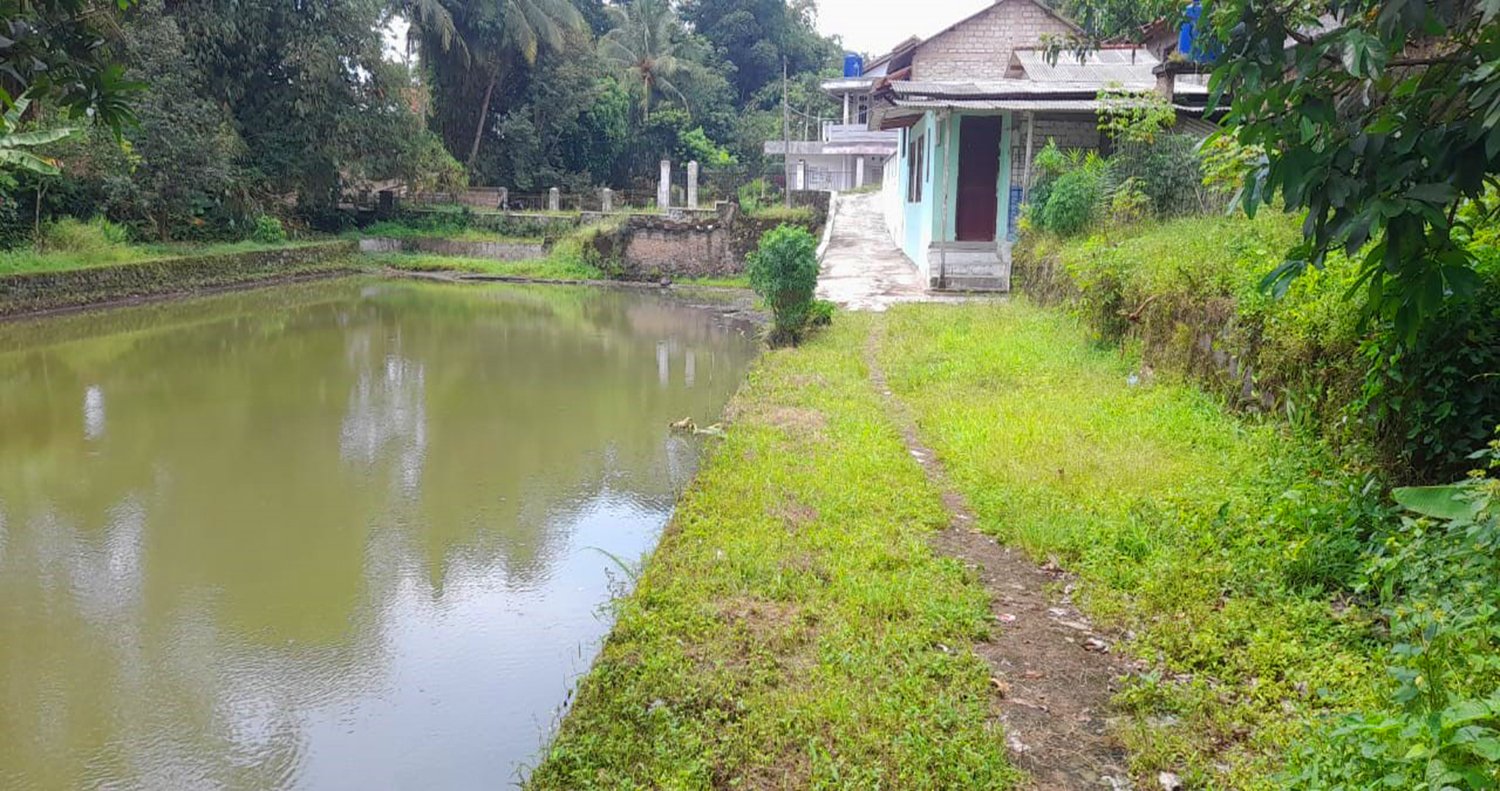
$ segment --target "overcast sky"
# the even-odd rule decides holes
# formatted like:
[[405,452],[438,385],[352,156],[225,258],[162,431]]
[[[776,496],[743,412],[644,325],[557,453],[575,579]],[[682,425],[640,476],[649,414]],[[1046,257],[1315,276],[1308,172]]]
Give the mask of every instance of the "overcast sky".
[[842,36],[846,49],[877,56],[888,51],[897,43],[912,35],[926,37],[990,5],[995,0],[818,0],[818,26],[821,34]]

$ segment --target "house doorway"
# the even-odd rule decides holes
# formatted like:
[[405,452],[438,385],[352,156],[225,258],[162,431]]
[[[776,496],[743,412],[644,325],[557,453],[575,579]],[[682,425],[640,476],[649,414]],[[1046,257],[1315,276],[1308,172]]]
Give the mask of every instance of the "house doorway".
[[957,199],[955,220],[956,240],[976,242],[995,241],[997,228],[999,160],[1002,118],[998,116],[965,116],[960,119]]

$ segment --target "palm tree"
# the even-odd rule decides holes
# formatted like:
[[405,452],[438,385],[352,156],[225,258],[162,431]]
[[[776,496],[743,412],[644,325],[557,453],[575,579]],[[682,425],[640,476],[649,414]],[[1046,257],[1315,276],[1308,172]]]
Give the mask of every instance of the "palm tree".
[[561,49],[566,34],[585,29],[585,20],[570,0],[389,0],[391,9],[412,24],[410,39],[418,42],[423,59],[435,68],[452,67],[468,73],[474,86],[483,85],[484,91],[466,165],[472,170],[478,156],[496,87],[516,58],[531,66],[543,49]]
[[615,26],[599,40],[599,52],[605,62],[622,72],[628,82],[637,83],[641,88],[643,117],[649,117],[652,96],[656,94],[675,94],[686,106],[686,99],[673,82],[689,68],[689,62],[677,56],[683,41],[682,26],[667,0],[634,0],[628,5],[607,7]]
[[[488,78],[472,143],[466,165],[472,171],[477,159],[495,88],[513,59],[518,57],[528,65],[533,65],[542,49],[556,50],[561,48],[566,34],[584,29],[585,21],[570,0],[470,0],[471,5],[499,4],[501,24],[497,34],[477,47],[484,57],[475,57],[477,70]],[[475,48],[475,42],[470,41],[471,53]]]

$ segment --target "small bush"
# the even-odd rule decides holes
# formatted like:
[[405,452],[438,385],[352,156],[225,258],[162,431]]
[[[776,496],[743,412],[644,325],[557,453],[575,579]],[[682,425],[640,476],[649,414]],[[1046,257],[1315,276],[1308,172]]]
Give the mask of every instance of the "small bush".
[[815,300],[809,312],[808,322],[809,326],[831,326],[836,310],[836,304],[826,300]]
[[70,217],[55,221],[44,227],[37,248],[47,251],[78,253],[108,253],[129,243],[129,231],[123,226],[98,217],[84,222]]
[[814,222],[815,214],[812,208],[807,206],[785,206],[779,204],[761,207],[745,212],[747,216],[756,219],[789,223],[808,224]]
[[260,215],[255,218],[251,237],[253,241],[268,244],[281,243],[287,241],[287,235],[281,220],[273,216],[267,215]]
[[774,185],[762,178],[757,178],[739,187],[737,191],[738,203],[745,212],[752,213],[763,207],[774,205],[777,197],[777,191]]
[[1150,142],[1123,143],[1109,161],[1111,171],[1117,179],[1136,179],[1149,200],[1153,212],[1162,218],[1200,213],[1216,207],[1208,189],[1203,184],[1203,165],[1198,149],[1198,140],[1190,135],[1172,134],[1159,134]]
[[748,271],[752,287],[767,303],[773,313],[773,325],[770,338],[773,345],[795,344],[801,336],[813,307],[813,296],[818,274],[815,239],[806,229],[790,225],[782,225],[762,235],[757,249],[748,258]]
[[1041,227],[1051,232],[1066,236],[1080,233],[1088,228],[1095,218],[1097,209],[1103,198],[1105,190],[1102,168],[1085,166],[1068,172],[1058,177],[1052,186],[1046,202],[1037,218]]

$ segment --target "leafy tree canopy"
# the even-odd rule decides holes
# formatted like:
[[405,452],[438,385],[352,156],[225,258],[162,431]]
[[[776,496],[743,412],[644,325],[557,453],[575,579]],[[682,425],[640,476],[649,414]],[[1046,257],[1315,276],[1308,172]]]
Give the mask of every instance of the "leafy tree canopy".
[[0,0],[0,110],[10,110],[23,93],[38,101],[56,102],[78,116],[90,110],[101,123],[117,128],[131,118],[128,101],[142,86],[126,79],[111,42],[118,32],[118,16],[136,0]]
[[[1449,299],[1470,294],[1478,282],[1469,255],[1454,237],[1466,223],[1458,209],[1496,185],[1500,151],[1500,0],[1336,0],[1210,0],[1204,11],[1224,49],[1212,76],[1214,90],[1228,99],[1226,125],[1242,144],[1263,148],[1265,160],[1251,172],[1243,192],[1243,207],[1250,212],[1280,199],[1288,209],[1307,209],[1303,242],[1266,282],[1277,290],[1309,267],[1319,267],[1332,248],[1365,255],[1360,283],[1372,312],[1390,320],[1408,338]],[[1478,222],[1494,221],[1487,212]]]

